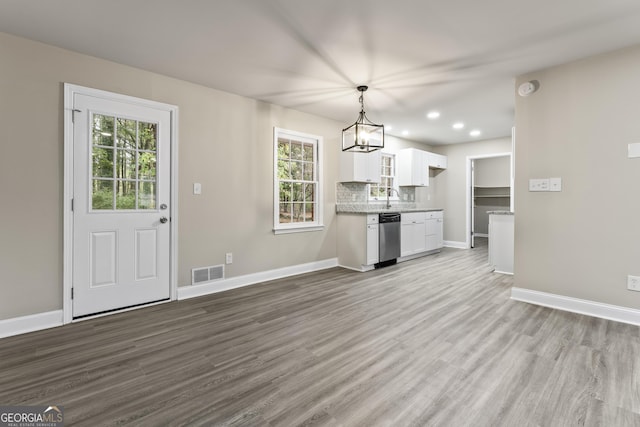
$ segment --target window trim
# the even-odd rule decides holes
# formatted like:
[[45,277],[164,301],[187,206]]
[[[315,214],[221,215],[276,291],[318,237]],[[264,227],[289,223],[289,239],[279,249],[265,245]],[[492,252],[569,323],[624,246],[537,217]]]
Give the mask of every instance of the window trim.
[[[382,160],[385,156],[393,158],[393,176],[393,184],[392,188],[396,190],[395,196],[393,192],[389,198],[390,201],[400,201],[399,192],[399,188],[397,176],[397,156],[395,153],[385,152],[381,152],[381,163],[379,166],[379,171],[382,166]],[[381,197],[371,196],[371,186],[374,185],[380,186],[381,183],[376,184],[368,184],[367,189],[368,201],[385,201],[388,199],[385,197]],[[380,178],[382,178],[382,174],[380,172]]]
[[[273,134],[273,230],[274,234],[283,234],[300,232],[321,231],[324,229],[323,216],[324,207],[322,179],[323,181],[323,137],[316,135],[274,127]],[[298,138],[305,142],[311,142],[314,144],[316,157],[315,167],[316,179],[316,220],[311,222],[283,224],[279,222],[279,207],[280,203],[279,192],[278,161],[278,138],[284,136],[294,139]]]

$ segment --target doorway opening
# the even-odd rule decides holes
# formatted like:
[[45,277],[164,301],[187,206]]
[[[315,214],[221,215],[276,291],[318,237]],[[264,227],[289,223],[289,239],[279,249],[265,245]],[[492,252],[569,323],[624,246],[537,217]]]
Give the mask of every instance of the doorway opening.
[[467,220],[466,237],[466,248],[475,248],[475,237],[488,237],[488,211],[513,211],[513,171],[512,152],[485,155],[471,156],[467,157],[467,205],[466,214]]

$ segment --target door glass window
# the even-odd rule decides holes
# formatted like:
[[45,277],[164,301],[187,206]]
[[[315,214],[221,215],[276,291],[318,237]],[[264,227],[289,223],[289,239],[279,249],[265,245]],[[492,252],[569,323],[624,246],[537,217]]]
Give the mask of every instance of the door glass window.
[[93,114],[92,119],[91,179],[92,203],[92,211],[117,210],[141,210],[156,209],[157,180],[156,176],[157,146],[157,124],[98,114]]

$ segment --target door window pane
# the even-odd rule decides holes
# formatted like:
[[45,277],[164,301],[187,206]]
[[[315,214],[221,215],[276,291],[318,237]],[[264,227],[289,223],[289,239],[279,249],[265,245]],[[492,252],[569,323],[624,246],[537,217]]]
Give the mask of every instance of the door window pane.
[[98,114],[93,115],[92,134],[92,140],[94,145],[106,146],[113,147],[114,123],[114,117],[107,116]]
[[116,178],[121,179],[136,180],[136,150],[117,150],[117,158],[115,176]]
[[135,181],[129,181],[117,180],[116,183],[116,209],[122,210],[127,209],[135,209],[136,201],[136,185]]
[[107,148],[93,147],[92,156],[92,173],[93,177],[97,177],[112,178],[114,173],[113,168],[113,154],[114,150],[111,148]]
[[140,182],[138,188],[138,209],[156,209],[156,203],[155,182]]
[[138,150],[144,150],[155,151],[157,144],[157,124],[152,123],[139,122],[139,137]]
[[113,180],[102,180],[94,179],[92,182],[92,210],[113,210]]
[[156,177],[156,154],[153,152],[138,152],[138,179],[147,180],[154,180]]
[[130,120],[118,118],[117,121],[117,146],[120,148],[125,148],[136,149],[137,129],[137,122],[134,120]]

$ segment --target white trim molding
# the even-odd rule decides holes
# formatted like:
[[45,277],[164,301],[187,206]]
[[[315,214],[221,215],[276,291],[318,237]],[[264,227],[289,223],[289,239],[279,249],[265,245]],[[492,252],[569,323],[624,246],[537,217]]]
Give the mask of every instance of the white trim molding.
[[0,320],[0,338],[2,338],[51,328],[61,326],[63,325],[63,310],[57,310],[18,317],[8,319]]
[[467,244],[466,242],[448,241],[444,241],[443,243],[444,247],[460,249],[468,249]]
[[511,299],[514,300],[533,304],[556,309],[600,318],[640,326],[640,310],[597,302],[526,289],[522,288],[513,287],[511,291]]
[[235,277],[197,285],[184,286],[178,287],[178,300],[182,300],[216,293],[247,286],[300,274],[313,272],[339,266],[337,258],[332,258],[324,260],[303,264],[291,266]]

